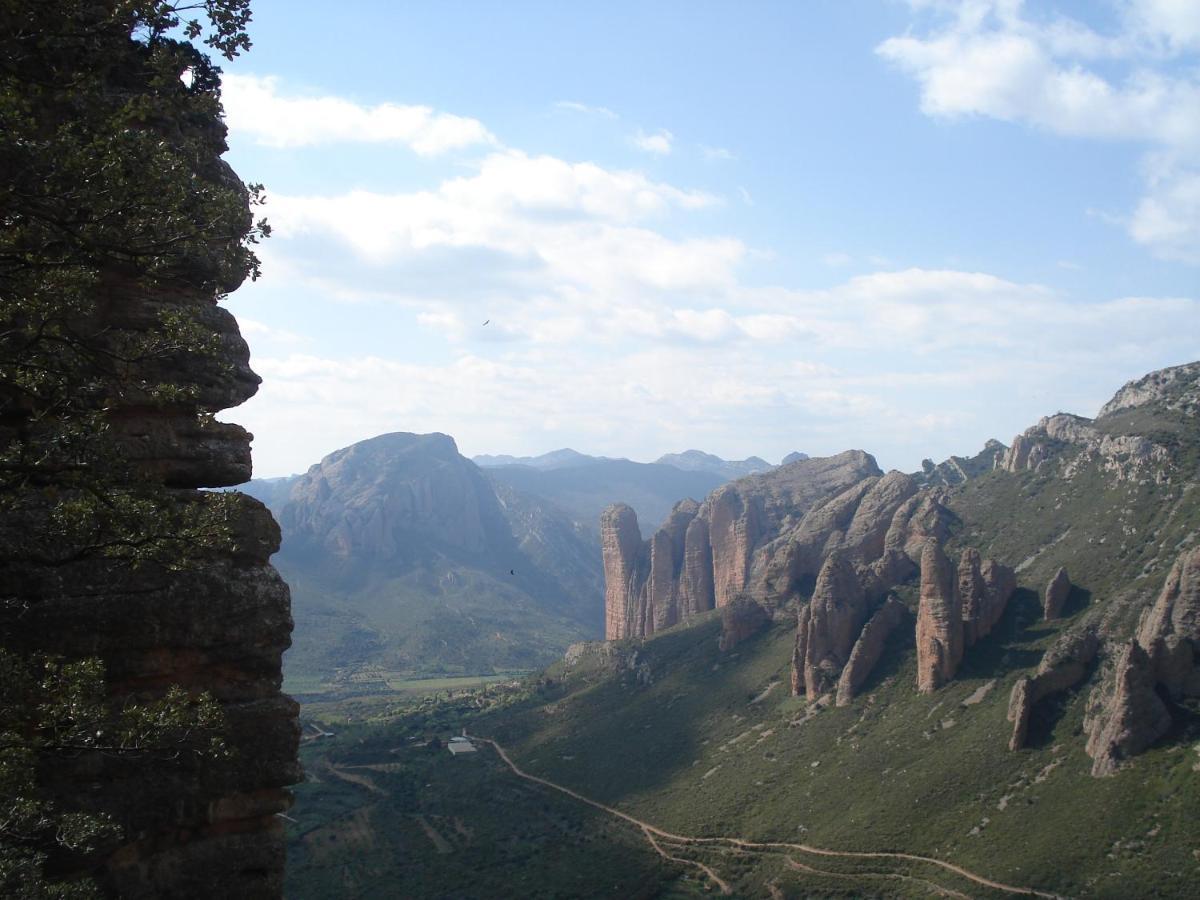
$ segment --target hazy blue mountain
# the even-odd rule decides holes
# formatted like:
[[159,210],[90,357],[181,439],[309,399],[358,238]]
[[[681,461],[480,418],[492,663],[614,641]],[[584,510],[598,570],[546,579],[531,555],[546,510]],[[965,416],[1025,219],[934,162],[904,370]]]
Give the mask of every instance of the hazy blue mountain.
[[484,454],[474,456],[471,461],[484,468],[519,465],[546,470],[573,466],[606,460],[608,458],[586,455],[569,448],[563,448],[533,457],[517,457],[505,454],[494,455]]
[[693,449],[679,453],[666,454],[655,461],[659,464],[669,465],[682,470],[711,472],[729,480],[769,470],[775,467],[755,455],[743,460],[725,460],[715,455]]
[[537,469],[527,466],[507,466],[487,469],[487,475],[495,482],[544,499],[561,508],[577,521],[597,533],[600,514],[605,507],[617,501],[625,502],[636,510],[640,521],[648,525],[656,525],[663,520],[678,501],[687,498],[700,499],[729,479],[715,473],[703,471],[686,471],[672,466],[655,463],[640,463],[624,460],[601,459],[586,464],[556,469]]

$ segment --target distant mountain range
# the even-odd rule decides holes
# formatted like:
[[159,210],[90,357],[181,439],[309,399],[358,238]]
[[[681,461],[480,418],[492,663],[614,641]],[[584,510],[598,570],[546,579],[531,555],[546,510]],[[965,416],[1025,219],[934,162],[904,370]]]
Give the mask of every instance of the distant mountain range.
[[538,457],[487,456],[465,459],[449,435],[391,433],[331,453],[303,475],[255,480],[240,488],[270,506],[282,528],[284,545],[274,561],[292,587],[296,631],[284,665],[293,686],[351,680],[360,686],[367,674],[474,673],[541,666],[556,658],[569,643],[603,635],[603,581],[599,537],[600,511],[618,499],[634,508],[648,528],[655,528],[680,499],[700,499],[738,474],[775,468],[759,458],[730,462],[696,450],[668,456],[653,464],[597,457],[564,448]]
[[775,467],[755,455],[741,461],[725,460],[715,455],[692,449],[680,453],[666,454],[655,461],[659,464],[669,465],[687,471],[706,471],[731,479],[766,471]]
[[496,455],[483,454],[472,457],[474,463],[483,468],[491,468],[507,466],[525,466],[543,470],[554,469],[587,464],[600,461],[608,461],[607,457],[597,457],[581,453],[570,448],[564,448],[536,456],[513,456],[504,454]]

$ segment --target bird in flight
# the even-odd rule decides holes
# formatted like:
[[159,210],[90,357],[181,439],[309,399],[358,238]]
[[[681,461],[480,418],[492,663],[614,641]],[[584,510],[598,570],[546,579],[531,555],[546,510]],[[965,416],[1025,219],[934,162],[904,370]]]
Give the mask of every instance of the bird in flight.
[[481,324],[484,326],[488,325],[490,321],[490,318],[486,320]]

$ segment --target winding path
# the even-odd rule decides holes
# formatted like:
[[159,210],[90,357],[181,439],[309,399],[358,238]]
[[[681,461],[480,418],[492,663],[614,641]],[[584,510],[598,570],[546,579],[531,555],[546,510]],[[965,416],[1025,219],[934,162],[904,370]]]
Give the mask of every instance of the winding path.
[[898,859],[934,865],[985,887],[1013,894],[1045,898],[1049,900],[1063,900],[1059,895],[1032,888],[1010,885],[987,878],[955,864],[932,857],[899,852],[840,851],[787,842],[757,842],[734,837],[695,837],[677,834],[659,828],[622,811],[587,797],[571,789],[544,778],[527,773],[518,766],[499,743],[489,738],[471,736],[472,740],[491,745],[505,764],[519,777],[563,793],[583,803],[626,821],[642,830],[656,852],[668,859],[691,864],[703,870],[726,895],[732,893],[731,888],[709,867],[700,862],[671,856],[664,851],[655,838],[688,845],[723,845],[752,850],[793,850],[821,856],[862,859]]

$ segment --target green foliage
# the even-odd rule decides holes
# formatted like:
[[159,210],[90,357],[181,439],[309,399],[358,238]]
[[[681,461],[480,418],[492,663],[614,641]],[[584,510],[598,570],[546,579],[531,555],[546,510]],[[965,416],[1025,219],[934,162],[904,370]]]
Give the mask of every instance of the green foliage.
[[107,697],[102,664],[93,659],[69,661],[49,656],[18,656],[0,648],[0,886],[9,897],[91,897],[92,887],[86,882],[46,883],[40,873],[50,853],[85,855],[121,836],[119,826],[104,813],[70,808],[74,801],[48,798],[39,781],[39,772],[65,762],[75,763],[88,755],[118,756],[134,758],[195,756],[220,757],[227,753],[221,735],[225,723],[218,703],[209,695],[190,696],[177,686],[155,700],[114,704]]
[[171,36],[188,10],[204,9],[209,28],[188,21],[185,31],[231,57],[249,44],[243,28],[249,16],[247,0],[210,0],[201,6],[160,2],[36,2],[5,0],[0,4],[0,312],[0,419],[7,427],[0,448],[0,492],[32,484],[121,480],[121,461],[105,444],[107,409],[134,404],[195,406],[186,388],[147,373],[170,370],[189,356],[211,356],[217,344],[191,311],[163,303],[155,328],[114,329],[104,318],[126,293],[180,286],[217,296],[259,272],[253,245],[270,232],[265,220],[254,221],[248,208],[262,202],[261,185],[245,189],[218,159],[225,147],[220,115],[219,69],[191,43]]
[[53,646],[55,636],[24,634],[22,617],[52,589],[31,573],[99,560],[108,583],[118,581],[122,568],[167,571],[193,565],[232,543],[227,499],[215,494],[182,503],[162,486],[140,484],[113,432],[113,412],[137,407],[209,419],[195,386],[178,383],[173,374],[198,361],[213,372],[220,340],[201,319],[204,305],[184,302],[189,297],[215,298],[260,272],[254,246],[270,229],[251,209],[262,202],[262,186],[243,187],[219,158],[226,145],[220,117],[220,71],[194,41],[231,58],[248,47],[249,0],[182,3],[160,0],[0,0],[0,577],[0,884],[9,897],[70,897],[91,895],[88,883],[47,881],[43,865],[65,855],[80,858],[114,839],[117,823],[55,795],[49,785],[58,763],[82,765],[91,757],[156,758],[222,754],[221,715],[215,700],[173,688],[156,699],[114,705],[108,698],[102,666],[96,659],[65,660],[28,649]]

